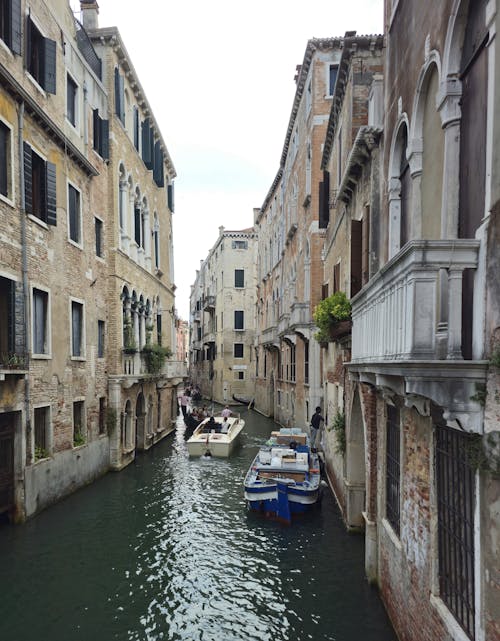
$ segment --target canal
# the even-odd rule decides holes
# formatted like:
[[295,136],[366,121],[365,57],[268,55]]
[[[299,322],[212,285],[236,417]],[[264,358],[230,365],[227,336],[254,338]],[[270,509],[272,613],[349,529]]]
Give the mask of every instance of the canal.
[[363,568],[363,537],[346,533],[330,490],[325,491],[321,508],[289,528],[247,513],[243,498],[242,479],[258,447],[275,425],[255,412],[242,412],[246,424],[240,447],[229,460],[189,460],[180,421],[176,432],[119,474],[110,474],[49,509],[22,526],[0,527],[0,640],[5,641],[178,641],[308,641],[397,641],[376,591],[366,583]]

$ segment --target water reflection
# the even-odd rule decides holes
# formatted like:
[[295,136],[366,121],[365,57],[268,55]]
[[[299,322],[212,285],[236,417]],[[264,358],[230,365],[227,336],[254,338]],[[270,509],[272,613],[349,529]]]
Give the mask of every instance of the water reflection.
[[265,641],[312,640],[346,641],[363,637],[365,641],[395,640],[376,593],[364,580],[362,538],[346,535],[330,493],[326,493],[321,510],[287,528],[247,512],[243,498],[243,477],[259,443],[271,432],[272,422],[248,411],[241,446],[230,459],[188,459],[181,423],[174,437],[137,459],[134,465],[119,474],[111,474],[19,528],[8,527],[0,530],[1,587],[6,615],[0,620],[0,638],[11,641],[42,639],[51,641],[168,640],[210,641],[253,640]]

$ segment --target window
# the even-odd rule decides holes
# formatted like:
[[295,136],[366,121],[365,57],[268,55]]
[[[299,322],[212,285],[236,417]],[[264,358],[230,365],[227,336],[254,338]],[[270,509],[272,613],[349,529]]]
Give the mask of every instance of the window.
[[157,341],[158,345],[162,345],[162,316],[161,314],[157,314],[156,319],[157,337]]
[[244,286],[244,270],[242,269],[235,269],[235,285],[234,283],[235,288],[243,288]]
[[248,249],[248,241],[244,240],[233,240],[232,243],[232,248],[235,249],[240,249],[244,250]]
[[472,466],[470,452],[478,437],[450,428],[445,424],[435,425],[436,456],[435,460],[436,488],[438,515],[438,554],[439,594],[441,598],[470,638],[474,639],[475,629],[475,584],[474,580],[475,564],[474,544],[475,480],[475,471]]
[[140,247],[142,243],[141,238],[142,227],[141,216],[141,211],[140,207],[136,205],[134,208],[134,238],[137,245]]
[[11,174],[12,170],[11,157],[11,129],[0,120],[0,194],[8,199],[12,199],[12,179]]
[[34,408],[34,457],[35,461],[39,459],[46,458],[49,456],[49,440],[50,418],[50,406]]
[[109,159],[109,121],[100,117],[98,109],[93,109],[93,149],[104,159]]
[[99,400],[99,424],[98,422],[99,428],[99,435],[105,434],[106,430],[106,401],[105,397],[100,397]]
[[83,322],[83,304],[72,300],[71,305],[71,338],[72,350],[71,352],[73,357],[81,357],[84,355],[83,350],[84,343],[83,338],[83,333],[84,329]]
[[101,257],[103,256],[103,222],[99,218],[95,217],[95,242],[96,256]]
[[42,88],[49,93],[56,94],[56,42],[42,36],[40,32],[33,22],[28,16],[26,33],[27,53],[26,68],[30,74]]
[[77,244],[81,244],[81,222],[80,199],[80,192],[70,184],[68,184],[68,216],[69,220],[68,224],[69,228],[69,238]]
[[134,145],[135,149],[139,152],[140,129],[139,122],[139,112],[137,106],[133,106],[133,133]]
[[68,73],[67,75],[66,86],[67,90],[66,94],[67,102],[67,113],[66,115],[69,122],[75,127],[77,122],[77,99],[78,87],[76,83]]
[[142,123],[142,158],[145,165],[148,169],[153,169],[154,157],[154,133],[152,128],[150,124],[150,119],[146,118]]
[[338,65],[330,65],[329,68],[329,91],[328,95],[333,96],[338,72]]
[[98,358],[103,358],[105,354],[105,321],[98,320],[98,332],[97,341],[98,345],[97,346],[97,354]]
[[49,354],[48,314],[49,308],[48,302],[49,297],[47,292],[34,288],[32,295],[32,316],[33,332],[32,341],[34,354]]
[[296,379],[296,346],[291,344],[290,349],[290,379],[293,383]]
[[398,536],[400,532],[400,413],[398,408],[387,404],[386,462],[386,515],[387,519]]
[[153,177],[154,181],[158,187],[163,188],[164,186],[164,168],[163,153],[159,139],[154,145],[153,172]]
[[234,343],[234,357],[237,358],[243,358],[244,356],[244,344],[242,343]]
[[154,259],[154,265],[157,270],[160,268],[160,246],[159,227],[159,223],[156,211],[154,215],[153,232],[153,237]]
[[175,204],[174,203],[174,185],[170,183],[167,187],[167,201],[169,210],[173,213],[174,213]]
[[20,55],[21,53],[21,0],[0,0],[0,37],[11,50],[14,53]]
[[84,401],[77,401],[73,403],[73,445],[76,446],[81,445],[85,442],[84,425]]
[[239,310],[235,310],[237,311],[234,311],[234,329],[237,330],[244,330],[244,311]]
[[124,126],[125,122],[125,112],[124,89],[124,77],[119,73],[119,69],[116,67],[114,71],[115,75],[115,113]]
[[30,214],[50,225],[56,225],[56,169],[55,165],[45,160],[34,151],[29,144],[25,142],[23,146],[24,164],[25,194],[25,207],[26,213]]
[[304,344],[304,382],[305,384],[309,384],[309,341],[305,339]]
[[234,379],[237,380],[244,380],[245,378],[244,371],[235,371],[234,374]]

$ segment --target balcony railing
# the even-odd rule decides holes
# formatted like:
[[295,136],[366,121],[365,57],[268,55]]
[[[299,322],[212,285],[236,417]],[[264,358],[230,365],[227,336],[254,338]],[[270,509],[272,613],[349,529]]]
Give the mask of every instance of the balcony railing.
[[300,326],[309,325],[312,321],[310,313],[310,307],[309,303],[293,303],[291,307],[290,322],[290,326],[295,327]]
[[8,351],[0,352],[0,371],[10,373],[10,372],[18,374],[22,372],[27,371],[27,354],[25,353],[12,352]]
[[261,336],[262,344],[266,345],[277,344],[278,342],[277,325],[272,326],[268,327],[262,332]]
[[398,360],[423,360],[462,359],[462,283],[464,270],[477,268],[479,241],[464,239],[451,240],[411,241],[401,252],[385,265],[367,285],[352,300],[352,362],[372,362]]
[[209,311],[215,309],[215,295],[208,295],[204,297],[203,307],[205,311]]
[[[128,376],[135,377],[146,377],[150,375],[146,362],[145,356],[141,352],[129,353],[122,352],[122,357],[123,373]],[[170,360],[166,360],[161,371],[162,378],[182,378],[187,376],[187,365],[185,361]]]
[[179,378],[183,378],[187,377],[187,363],[184,361],[167,360],[165,363],[162,374],[165,377],[169,379]]
[[290,333],[290,314],[287,313],[280,316],[278,323],[278,335],[282,335],[288,333]]

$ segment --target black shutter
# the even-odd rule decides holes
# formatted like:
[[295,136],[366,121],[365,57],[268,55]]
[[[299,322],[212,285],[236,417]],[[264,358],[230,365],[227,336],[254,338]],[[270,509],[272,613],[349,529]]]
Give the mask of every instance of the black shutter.
[[24,141],[23,145],[24,165],[24,187],[25,205],[25,209],[26,213],[31,214],[33,209],[32,190],[32,154],[30,145]]
[[352,220],[351,223],[351,241],[350,245],[351,257],[351,284],[350,295],[351,297],[360,291],[362,284],[362,221]]
[[324,228],[323,214],[324,208],[324,182],[320,182],[319,185],[319,196],[318,200],[319,214],[319,228]]
[[44,38],[44,72],[43,85],[45,90],[49,93],[56,94],[56,42],[47,38]]
[[101,155],[105,160],[109,159],[109,122],[106,118],[101,121]]
[[123,96],[122,92],[123,88],[123,78],[120,76],[118,68],[115,68],[115,113],[122,121],[123,103]]
[[50,225],[56,226],[57,222],[56,199],[56,165],[50,162],[46,162],[46,201],[47,223]]
[[11,0],[11,14],[10,27],[11,31],[10,36],[10,43],[11,49],[16,55],[21,55],[21,45],[22,41],[21,26],[21,0]]
[[119,74],[118,79],[119,77],[119,86],[120,106],[120,110],[119,117],[123,125],[124,123],[125,125],[125,112],[124,89],[124,78],[123,76]]
[[163,156],[160,141],[156,141],[154,148],[154,160],[153,177],[155,182],[158,187],[164,187],[164,177]]
[[100,118],[98,114],[98,108],[93,109],[93,149],[99,152],[100,148],[100,139],[101,131],[100,122]]
[[139,112],[137,108],[138,107],[134,107],[134,120],[133,124],[134,132],[134,146],[137,151],[139,151]]
[[144,163],[148,169],[152,168],[152,153],[150,137],[151,133],[149,117],[142,122],[142,158]]
[[25,41],[26,57],[24,62],[26,70],[30,70],[31,66],[31,47],[32,43],[31,42],[32,32],[30,15],[31,9],[28,9],[28,15],[26,20],[25,37]]
[[174,204],[174,184],[169,184],[168,187],[167,191],[168,203],[169,210],[173,213],[175,209]]
[[8,197],[8,143],[10,130],[0,122],[0,193]]
[[15,318],[16,308],[15,285],[15,281],[7,280],[8,294],[8,316],[7,320],[8,330],[8,346],[7,348],[9,352],[15,352]]

